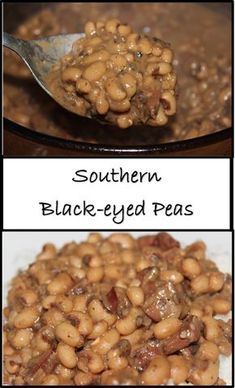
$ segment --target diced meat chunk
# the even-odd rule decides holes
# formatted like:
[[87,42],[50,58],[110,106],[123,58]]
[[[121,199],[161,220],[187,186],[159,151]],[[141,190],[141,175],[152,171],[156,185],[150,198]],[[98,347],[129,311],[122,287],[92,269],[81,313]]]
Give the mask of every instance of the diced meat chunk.
[[157,322],[161,320],[172,316],[177,318],[181,315],[182,307],[175,287],[172,283],[168,282],[163,284],[156,287],[154,292],[147,298],[143,306],[143,310],[153,321]]
[[202,322],[198,317],[194,316],[187,316],[183,322],[183,323],[180,329],[177,333],[165,340],[164,339],[163,349],[164,353],[168,355],[168,354],[172,354],[182,349],[187,347],[191,344],[199,340],[201,334],[202,326],[203,328]]
[[120,287],[112,287],[110,291],[107,294],[103,295],[102,301],[106,309],[114,314],[116,314],[120,317],[127,315],[131,307],[131,304],[128,298],[124,289]]

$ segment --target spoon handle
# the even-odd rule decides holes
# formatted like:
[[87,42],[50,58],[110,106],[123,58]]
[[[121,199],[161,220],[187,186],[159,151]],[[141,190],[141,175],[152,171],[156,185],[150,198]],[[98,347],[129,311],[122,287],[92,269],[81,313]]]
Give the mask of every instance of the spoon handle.
[[4,32],[3,35],[3,45],[8,48],[16,52],[18,55],[23,56],[23,54],[25,42],[24,40],[18,39],[11,35],[11,34]]

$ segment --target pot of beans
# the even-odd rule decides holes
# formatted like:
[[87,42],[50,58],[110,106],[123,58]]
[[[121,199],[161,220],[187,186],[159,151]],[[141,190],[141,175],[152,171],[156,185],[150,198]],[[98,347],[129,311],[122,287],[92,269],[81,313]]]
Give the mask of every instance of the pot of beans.
[[80,32],[84,32],[83,38],[74,41],[70,51],[60,58],[59,62],[53,65],[48,80],[48,87],[53,95],[54,100],[44,92],[36,82],[20,57],[8,49],[4,49],[4,144],[5,154],[56,155],[97,155],[101,154],[132,155],[204,156],[209,155],[227,156],[231,154],[232,133],[231,111],[231,7],[229,3],[180,4],[166,3],[127,4],[113,3],[107,8],[104,3],[96,4],[37,3],[24,6],[15,3],[4,5],[4,16],[5,30],[20,39],[33,40],[52,35]]

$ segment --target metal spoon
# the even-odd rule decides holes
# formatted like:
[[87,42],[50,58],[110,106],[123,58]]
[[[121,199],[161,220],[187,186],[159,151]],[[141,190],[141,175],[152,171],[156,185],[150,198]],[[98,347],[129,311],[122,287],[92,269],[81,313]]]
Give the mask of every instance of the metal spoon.
[[27,41],[20,39],[18,39],[7,33],[3,33],[3,45],[8,48],[16,52],[24,61],[30,70],[35,79],[42,88],[54,99],[53,95],[50,91],[47,86],[46,80],[49,72],[52,65],[58,62],[60,58],[71,50],[73,42],[78,39],[84,37],[84,33],[70,34],[62,34],[55,36],[51,36],[35,40]]

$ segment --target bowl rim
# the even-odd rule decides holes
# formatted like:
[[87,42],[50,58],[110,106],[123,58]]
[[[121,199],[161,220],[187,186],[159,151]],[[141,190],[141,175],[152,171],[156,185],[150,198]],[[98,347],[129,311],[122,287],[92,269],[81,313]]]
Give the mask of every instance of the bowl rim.
[[232,128],[228,128],[206,135],[180,141],[157,144],[142,146],[143,145],[135,146],[127,146],[107,144],[99,144],[65,139],[33,130],[4,117],[4,129],[8,131],[16,134],[26,139],[45,145],[72,151],[85,151],[93,153],[103,153],[126,154],[138,154],[159,152],[159,153],[187,150],[200,147],[202,146],[211,145],[230,138],[232,139]]

